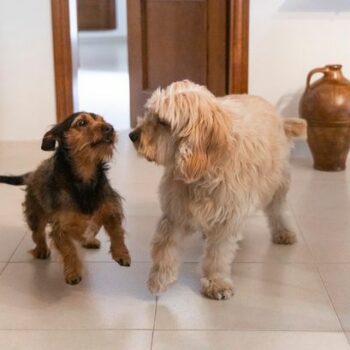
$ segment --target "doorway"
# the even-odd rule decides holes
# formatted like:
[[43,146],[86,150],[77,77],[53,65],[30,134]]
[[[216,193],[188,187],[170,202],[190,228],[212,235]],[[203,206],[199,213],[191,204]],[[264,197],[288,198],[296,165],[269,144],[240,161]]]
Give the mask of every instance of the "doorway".
[[78,110],[94,112],[103,116],[118,130],[130,129],[129,88],[128,55],[127,42],[127,21],[126,0],[78,0],[77,6],[78,26],[78,79],[77,83],[78,103]]
[[[57,117],[58,122],[81,106],[85,109],[103,110],[116,121],[120,121],[120,111],[127,117],[131,126],[135,126],[137,117],[142,111],[144,103],[154,88],[165,85],[174,80],[189,79],[206,86],[217,95],[236,93],[247,93],[248,86],[249,0],[113,0],[119,3],[126,3],[124,17],[127,23],[128,45],[125,37],[123,60],[124,65],[112,60],[118,59],[118,53],[110,54],[104,64],[119,69],[119,83],[110,82],[98,89],[95,85],[106,70],[95,62],[101,59],[99,50],[91,48],[93,42],[102,39],[77,32],[77,0],[51,0],[54,50]],[[107,108],[105,100],[110,93],[114,101],[119,101],[117,109]],[[84,58],[84,53],[78,54],[78,36],[87,41],[87,47],[81,48],[81,52],[87,51],[88,55]],[[85,70],[80,76],[80,93],[78,87],[78,72],[81,61]],[[85,102],[79,105],[79,93]],[[108,0],[85,0],[100,3]],[[122,129],[128,124],[123,118]],[[97,44],[104,46],[111,38],[106,37],[105,44]],[[98,103],[97,109],[91,103]],[[95,61],[91,67],[91,58]],[[129,68],[125,69],[128,61]]]

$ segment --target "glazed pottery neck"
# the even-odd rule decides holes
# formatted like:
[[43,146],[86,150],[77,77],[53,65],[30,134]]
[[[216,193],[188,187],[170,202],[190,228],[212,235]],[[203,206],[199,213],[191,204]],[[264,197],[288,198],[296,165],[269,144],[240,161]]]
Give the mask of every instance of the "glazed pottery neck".
[[349,84],[350,83],[343,75],[341,70],[342,66],[341,65],[337,65],[333,64],[335,65],[327,65],[323,67],[319,68],[316,68],[310,71],[307,77],[306,88],[307,89],[309,88],[311,84],[311,80],[314,74],[318,73],[322,73],[324,77],[320,80],[316,82],[317,86],[322,80],[334,81],[341,83]]
[[345,80],[341,70],[342,66],[340,65],[326,65],[324,71],[325,78],[335,80],[342,81],[340,80]]

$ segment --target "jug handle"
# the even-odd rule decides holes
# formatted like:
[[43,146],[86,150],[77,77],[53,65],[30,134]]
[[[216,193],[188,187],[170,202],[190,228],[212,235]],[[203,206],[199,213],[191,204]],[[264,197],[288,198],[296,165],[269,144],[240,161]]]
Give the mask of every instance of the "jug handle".
[[307,76],[306,86],[307,90],[310,86],[311,79],[314,74],[317,73],[321,73],[325,74],[328,70],[328,68],[327,67],[323,67],[321,68],[316,68],[310,71]]

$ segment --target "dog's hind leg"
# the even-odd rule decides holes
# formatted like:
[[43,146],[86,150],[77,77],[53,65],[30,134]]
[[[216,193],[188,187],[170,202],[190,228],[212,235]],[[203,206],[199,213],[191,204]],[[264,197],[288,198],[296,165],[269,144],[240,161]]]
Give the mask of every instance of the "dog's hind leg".
[[152,241],[152,246],[151,253],[153,262],[148,281],[148,287],[151,292],[155,294],[165,291],[169,285],[175,282],[177,278],[179,263],[179,257],[180,241],[182,237],[181,233],[177,230],[172,222],[164,215],[160,220],[155,234]]
[[36,247],[30,251],[33,256],[38,259],[48,259],[50,256],[50,251],[47,245],[45,232],[46,222],[43,223],[41,222],[36,229],[33,229],[32,234],[32,238],[35,243],[36,243]]
[[40,259],[46,259],[50,257],[50,251],[47,245],[46,239],[45,230],[47,224],[47,220],[43,217],[42,210],[38,206],[31,196],[27,194],[24,204],[24,212],[27,223],[32,232],[32,238],[36,246],[30,252],[35,258]]
[[209,298],[218,300],[229,299],[234,293],[233,283],[231,275],[231,266],[238,246],[238,242],[240,238],[241,225],[237,222],[232,224],[226,224],[221,227],[215,227],[206,234],[206,245],[204,255],[202,259],[202,276],[201,281],[202,289],[202,293]]
[[265,209],[265,213],[267,216],[272,237],[272,241],[277,244],[291,244],[296,243],[297,239],[290,222],[287,214],[286,197],[289,187],[289,176],[285,176],[285,181],[276,191],[271,201]]

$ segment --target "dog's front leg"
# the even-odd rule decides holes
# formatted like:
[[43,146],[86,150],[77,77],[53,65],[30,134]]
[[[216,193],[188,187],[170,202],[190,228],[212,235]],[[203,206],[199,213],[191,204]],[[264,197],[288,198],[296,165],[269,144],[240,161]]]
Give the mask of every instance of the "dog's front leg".
[[111,254],[113,258],[119,265],[124,266],[130,266],[131,260],[127,246],[125,244],[125,232],[122,225],[122,214],[117,211],[111,211],[104,219],[103,224],[105,228],[108,235],[109,235],[111,244],[110,249]]
[[57,222],[53,226],[51,235],[55,245],[57,249],[61,255],[63,259],[64,269],[64,274],[66,283],[73,285],[78,284],[82,279],[82,266],[75,246],[69,233],[64,231]]
[[148,287],[151,292],[155,294],[165,291],[169,285],[175,282],[177,278],[179,262],[179,241],[181,237],[181,233],[175,229],[174,224],[164,215],[160,220],[155,234],[152,241],[152,248],[151,253],[153,262],[148,281]]
[[234,293],[233,283],[231,275],[231,267],[237,248],[237,243],[239,239],[240,228],[237,224],[233,225],[226,224],[224,227],[216,227],[208,232],[206,232],[206,245],[204,255],[202,261],[202,273],[203,277],[201,279],[202,291],[204,295],[210,298],[219,300],[224,299],[229,299]]

